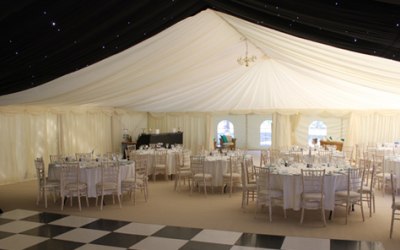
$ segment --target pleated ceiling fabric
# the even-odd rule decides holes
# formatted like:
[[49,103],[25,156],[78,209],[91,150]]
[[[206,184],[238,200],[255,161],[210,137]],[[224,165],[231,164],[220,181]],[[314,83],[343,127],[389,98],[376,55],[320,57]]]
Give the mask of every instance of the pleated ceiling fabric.
[[[40,86],[24,91],[0,97],[0,105],[71,106],[106,107],[130,109],[134,111],[157,112],[255,112],[281,110],[360,110],[383,109],[391,110],[400,108],[400,62],[339,49],[299,38],[247,22],[241,19],[211,10],[205,10],[122,52],[81,70],[64,76]],[[249,56],[255,55],[258,59],[247,67],[238,64],[237,58],[245,56],[246,38],[249,48]]]

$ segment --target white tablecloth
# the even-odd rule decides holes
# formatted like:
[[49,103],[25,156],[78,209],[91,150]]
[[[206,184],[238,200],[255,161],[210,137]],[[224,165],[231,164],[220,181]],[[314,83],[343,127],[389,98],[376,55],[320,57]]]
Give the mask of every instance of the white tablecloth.
[[[286,209],[301,210],[301,198],[302,189],[301,168],[305,168],[305,166],[299,166],[297,167],[278,167],[276,172],[271,175],[271,187],[281,189],[283,190],[284,200],[284,208]],[[333,167],[322,167],[318,169],[326,169],[326,173],[324,182],[324,186],[325,198],[324,205],[326,210],[334,210],[335,191],[340,190],[346,190],[347,184],[347,175],[340,171],[341,169]]]
[[[96,185],[101,179],[101,170],[99,166],[100,163],[93,161],[94,162],[87,163],[81,162],[80,175],[80,180],[87,183],[88,187],[88,193],[89,197],[96,197]],[[120,180],[127,178],[134,177],[135,172],[134,163],[132,162],[120,162]],[[60,180],[61,173],[61,169],[59,164],[49,164],[48,171],[48,180]]]
[[[175,153],[178,152],[176,149],[168,149],[167,152],[167,174],[170,175],[174,173],[175,165],[176,167],[175,158]],[[149,169],[149,173],[153,173],[150,171],[152,171],[154,155],[154,151],[153,149],[150,149],[146,150],[137,150],[136,153],[140,154],[144,155],[143,154],[148,156],[147,165]]]
[[229,160],[229,156],[206,156],[204,163],[205,171],[207,173],[211,174],[213,177],[212,184],[214,187],[218,187],[222,186],[223,179],[223,175],[228,169]]

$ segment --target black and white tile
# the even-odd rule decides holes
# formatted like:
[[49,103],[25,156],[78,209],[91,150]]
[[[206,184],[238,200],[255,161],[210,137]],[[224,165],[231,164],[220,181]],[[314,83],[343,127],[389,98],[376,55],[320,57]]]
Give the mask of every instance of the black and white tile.
[[194,249],[220,250],[225,249],[240,250],[280,249],[303,250],[309,249],[332,250],[357,250],[383,250],[384,246],[380,242],[366,241],[356,241],[280,236],[218,230],[191,228],[151,224],[147,224],[125,221],[101,219],[17,209],[0,214],[0,249],[27,249],[31,250],[40,249],[54,249],[107,250],[120,249],[155,250]]

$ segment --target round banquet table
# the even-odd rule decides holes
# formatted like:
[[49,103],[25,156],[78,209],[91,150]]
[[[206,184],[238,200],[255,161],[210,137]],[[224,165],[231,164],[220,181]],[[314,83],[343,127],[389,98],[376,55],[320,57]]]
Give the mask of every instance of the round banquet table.
[[[271,175],[271,188],[283,189],[284,203],[284,208],[286,209],[301,210],[301,200],[302,186],[301,169],[311,169],[313,168],[308,168],[303,164],[295,164],[295,166],[286,167],[282,166],[276,167],[273,171]],[[314,169],[325,169],[324,189],[325,195],[324,205],[326,210],[334,211],[335,201],[335,191],[342,190],[346,190],[347,184],[347,176],[345,173],[344,168],[328,167],[322,166]]]
[[[100,162],[93,161],[89,162],[80,162],[80,181],[87,183],[88,187],[88,197],[97,197],[96,190],[96,183],[100,182],[101,178],[101,173]],[[128,178],[134,177],[135,171],[134,162],[126,161],[120,161],[120,180]],[[61,169],[60,164],[54,163],[56,164],[49,164],[48,169],[48,180],[60,180],[61,173]]]

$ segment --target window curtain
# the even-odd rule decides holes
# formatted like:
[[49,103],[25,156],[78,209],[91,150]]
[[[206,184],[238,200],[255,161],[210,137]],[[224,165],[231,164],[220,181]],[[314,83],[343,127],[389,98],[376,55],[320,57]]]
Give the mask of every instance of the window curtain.
[[124,129],[126,129],[128,134],[130,135],[133,141],[137,141],[138,136],[143,132],[147,131],[147,113],[143,112],[140,113],[122,110],[116,110],[114,115],[112,117],[112,132],[113,130],[112,139],[112,147],[114,152],[118,152],[121,148],[121,142],[123,138]]
[[[43,156],[46,166],[49,162],[49,156],[52,154],[60,154],[73,155],[77,152],[90,152],[94,149],[94,154],[103,154],[107,152],[119,152],[121,147],[122,133],[121,126],[131,128],[135,131],[141,130],[141,126],[147,126],[147,113],[122,112],[111,109],[61,108],[15,107],[0,107],[0,160],[0,184],[12,183],[32,179],[36,177],[36,171],[34,165],[34,158]],[[114,135],[119,135],[114,138]]]
[[355,112],[350,115],[349,123],[349,127],[347,135],[349,145],[353,145],[357,144],[364,145],[374,145],[387,142],[400,141],[400,113],[396,112]]
[[183,143],[185,147],[191,149],[193,153],[199,153],[203,150],[210,150],[212,141],[212,131],[211,127],[212,119],[210,115],[206,113],[150,113],[148,117],[148,124],[149,128],[155,129],[159,129],[161,133],[170,132],[175,128],[178,129],[179,127],[183,134]]
[[[12,183],[34,178],[36,176],[33,159],[42,155],[47,165],[50,154],[73,154],[77,152],[89,152],[94,149],[95,154],[101,154],[111,151],[116,152],[120,150],[123,130],[125,127],[133,139],[146,128],[160,129],[161,132],[170,132],[174,128],[180,128],[184,133],[184,145],[194,153],[198,153],[203,149],[212,149],[212,140],[215,130],[213,123],[214,115],[207,113],[147,113],[113,109],[77,108],[41,108],[20,106],[22,107],[0,107],[0,180],[0,184]],[[272,147],[279,149],[293,144],[292,131],[296,131],[297,142],[306,141],[299,134],[307,135],[309,122],[314,118],[324,120],[328,127],[328,133],[334,137],[345,135],[345,145],[351,146],[357,144],[371,144],[400,141],[400,112],[371,111],[370,112],[355,111],[351,113],[345,112],[340,116],[318,114],[314,116],[307,112],[298,114],[278,112],[272,114]]]
[[[0,160],[0,184],[11,183],[27,179],[31,179],[37,174],[34,165],[34,158],[49,154],[57,151],[58,146],[57,133],[57,116],[46,112],[41,114],[29,113],[25,112],[21,113],[5,113],[0,111]],[[45,159],[47,163],[49,159]]]
[[292,145],[291,138],[291,124],[290,115],[277,113],[273,113],[272,130],[272,143],[271,148],[278,149],[286,148]]
[[300,145],[304,146],[308,146],[308,139],[309,127],[312,122],[317,120],[319,121],[323,121],[327,128],[327,137],[332,137],[333,140],[345,139],[345,144],[346,142],[345,131],[347,127],[348,119],[339,117],[333,117],[321,115],[301,115],[298,121],[298,125],[296,126],[295,131],[296,140]]

